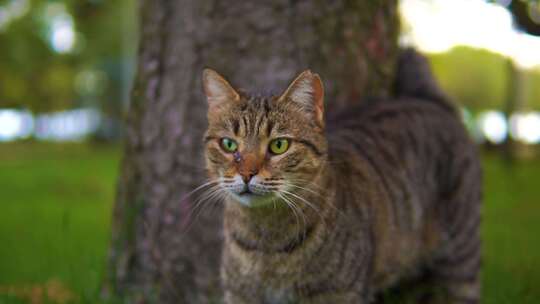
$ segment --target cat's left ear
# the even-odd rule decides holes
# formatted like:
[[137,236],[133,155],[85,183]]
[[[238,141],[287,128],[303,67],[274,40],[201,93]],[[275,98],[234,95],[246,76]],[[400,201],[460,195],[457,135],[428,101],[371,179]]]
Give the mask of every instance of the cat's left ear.
[[308,112],[313,115],[316,122],[320,127],[324,127],[324,88],[321,79],[318,74],[314,73],[307,69],[294,79],[285,92],[278,99],[279,102],[293,102],[295,103]]

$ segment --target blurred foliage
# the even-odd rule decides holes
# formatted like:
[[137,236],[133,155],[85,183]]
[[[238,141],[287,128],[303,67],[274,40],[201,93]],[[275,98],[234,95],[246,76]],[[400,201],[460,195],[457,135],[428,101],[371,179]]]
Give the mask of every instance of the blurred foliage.
[[511,12],[514,17],[514,23],[516,27],[525,32],[532,35],[540,36],[540,0],[487,0],[487,2],[498,3],[503,5]]
[[[491,108],[503,109],[506,101],[509,81],[508,64],[508,59],[501,55],[484,50],[465,47],[457,47],[446,53],[429,55],[433,70],[445,91],[458,103],[474,111],[478,111]],[[525,86],[525,108],[540,110],[540,70],[524,70],[526,80]]]
[[[122,104],[133,69],[133,62],[136,46],[135,0],[62,0],[52,1],[30,0],[0,0],[0,107],[25,107],[37,112],[60,110],[76,106],[98,105],[107,112],[114,114],[122,108]],[[53,27],[60,18],[67,19],[73,26],[76,38],[72,51],[63,53],[55,51],[52,44]]]
[[540,36],[540,1],[536,0],[516,0],[510,2],[508,8],[514,16],[514,21],[517,26],[522,30],[532,35]]
[[[0,0],[0,107],[28,108],[34,112],[46,112],[86,106],[98,107],[110,116],[119,117],[127,104],[130,82],[134,73],[137,33],[135,0]],[[430,56],[434,70],[445,90],[457,101],[474,111],[492,108],[503,109],[508,93],[509,76],[507,58],[485,50],[457,47],[449,52]],[[72,23],[76,39],[72,51],[63,53],[55,51],[51,41],[54,25],[59,17],[66,18]],[[540,109],[540,71],[525,71],[525,108]],[[527,1],[528,6],[539,2]],[[514,0],[520,3],[527,2]]]
[[526,96],[528,96],[528,99],[527,106],[533,108],[537,110],[540,110],[540,71],[535,71],[537,72],[532,72],[528,74],[528,83],[527,87]]

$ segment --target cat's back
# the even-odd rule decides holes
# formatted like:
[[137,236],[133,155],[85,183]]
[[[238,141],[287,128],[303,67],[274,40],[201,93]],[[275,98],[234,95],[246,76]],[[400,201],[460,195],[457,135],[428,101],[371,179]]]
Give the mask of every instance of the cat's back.
[[[365,105],[351,108],[338,114],[328,121],[327,136],[329,144],[329,157],[331,162],[340,163],[347,162],[354,169],[354,162],[367,163],[370,168],[372,178],[381,180],[388,187],[390,192],[410,192],[402,195],[434,196],[451,187],[463,166],[467,166],[479,176],[480,172],[475,145],[471,141],[459,116],[449,105],[419,99],[403,98],[385,101],[378,101]],[[357,170],[366,170],[359,167]]]
[[334,157],[342,153],[344,149],[331,149],[344,145],[358,153],[371,154],[377,154],[376,158],[389,163],[397,162],[389,156],[394,155],[398,158],[409,157],[421,158],[438,156],[433,154],[445,154],[454,150],[473,146],[462,123],[458,114],[448,105],[441,105],[433,102],[409,98],[404,98],[387,101],[376,101],[369,104],[352,107],[335,115],[329,119],[327,129],[327,137],[330,144],[330,156]]
[[[444,240],[451,238],[453,226],[463,224],[467,226],[473,225],[479,217],[479,211],[481,172],[475,146],[471,141],[458,115],[451,107],[420,99],[396,99],[385,101],[379,101],[366,105],[348,109],[328,121],[329,159],[339,173],[342,182],[339,187],[356,190],[340,203],[343,209],[348,204],[371,204],[372,208],[368,220],[373,223],[377,252],[374,268],[376,286],[389,286],[413,265],[427,263],[421,259],[426,256],[437,256],[436,251],[444,247]],[[458,220],[454,215],[457,209],[467,210]],[[469,201],[453,201],[460,197],[475,198]],[[466,237],[466,233],[460,233],[461,237]]]

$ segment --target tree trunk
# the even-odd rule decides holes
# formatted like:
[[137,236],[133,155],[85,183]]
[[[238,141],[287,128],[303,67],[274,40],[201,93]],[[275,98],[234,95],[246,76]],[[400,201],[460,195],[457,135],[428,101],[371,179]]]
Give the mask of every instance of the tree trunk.
[[141,29],[138,71],[127,122],[127,135],[114,215],[110,259],[109,286],[115,294],[126,297],[133,303],[201,303],[220,302],[219,267],[222,236],[220,206],[216,212],[203,212],[196,219],[191,214],[194,198],[184,199],[186,195],[204,181],[203,147],[201,138],[206,126],[206,106],[200,82],[202,69],[209,66],[225,75],[234,84],[249,90],[266,90],[281,91],[298,72],[308,68],[321,74],[326,87],[327,109],[331,111],[358,102],[367,95],[389,95],[397,51],[398,17],[396,0],[382,1],[331,1],[279,0],[264,2],[201,0],[140,0]]

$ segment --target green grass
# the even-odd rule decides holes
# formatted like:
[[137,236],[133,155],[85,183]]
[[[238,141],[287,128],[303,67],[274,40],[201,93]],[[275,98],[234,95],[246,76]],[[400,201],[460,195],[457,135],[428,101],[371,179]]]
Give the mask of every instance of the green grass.
[[496,157],[484,157],[485,197],[482,228],[484,239],[484,271],[483,275],[485,303],[540,303],[540,161],[519,162],[514,167],[507,167]]
[[[25,144],[0,144],[0,286],[23,286],[30,289],[55,279],[59,280],[80,299],[91,299],[98,294],[99,285],[104,273],[110,226],[110,218],[120,154],[118,147],[94,147],[80,144],[64,145],[23,143]],[[0,304],[9,301],[0,294]]]
[[[30,303],[28,295],[45,286],[51,286],[59,282],[83,302],[96,303],[100,284],[105,272],[107,248],[109,240],[110,218],[121,150],[117,147],[92,146],[83,144],[50,144],[20,143],[16,144],[0,144],[0,303]],[[485,202],[483,215],[484,257],[484,303],[514,303],[527,304],[540,303],[540,188],[540,161],[519,162],[509,169],[497,157],[488,155],[484,158],[485,178]]]

